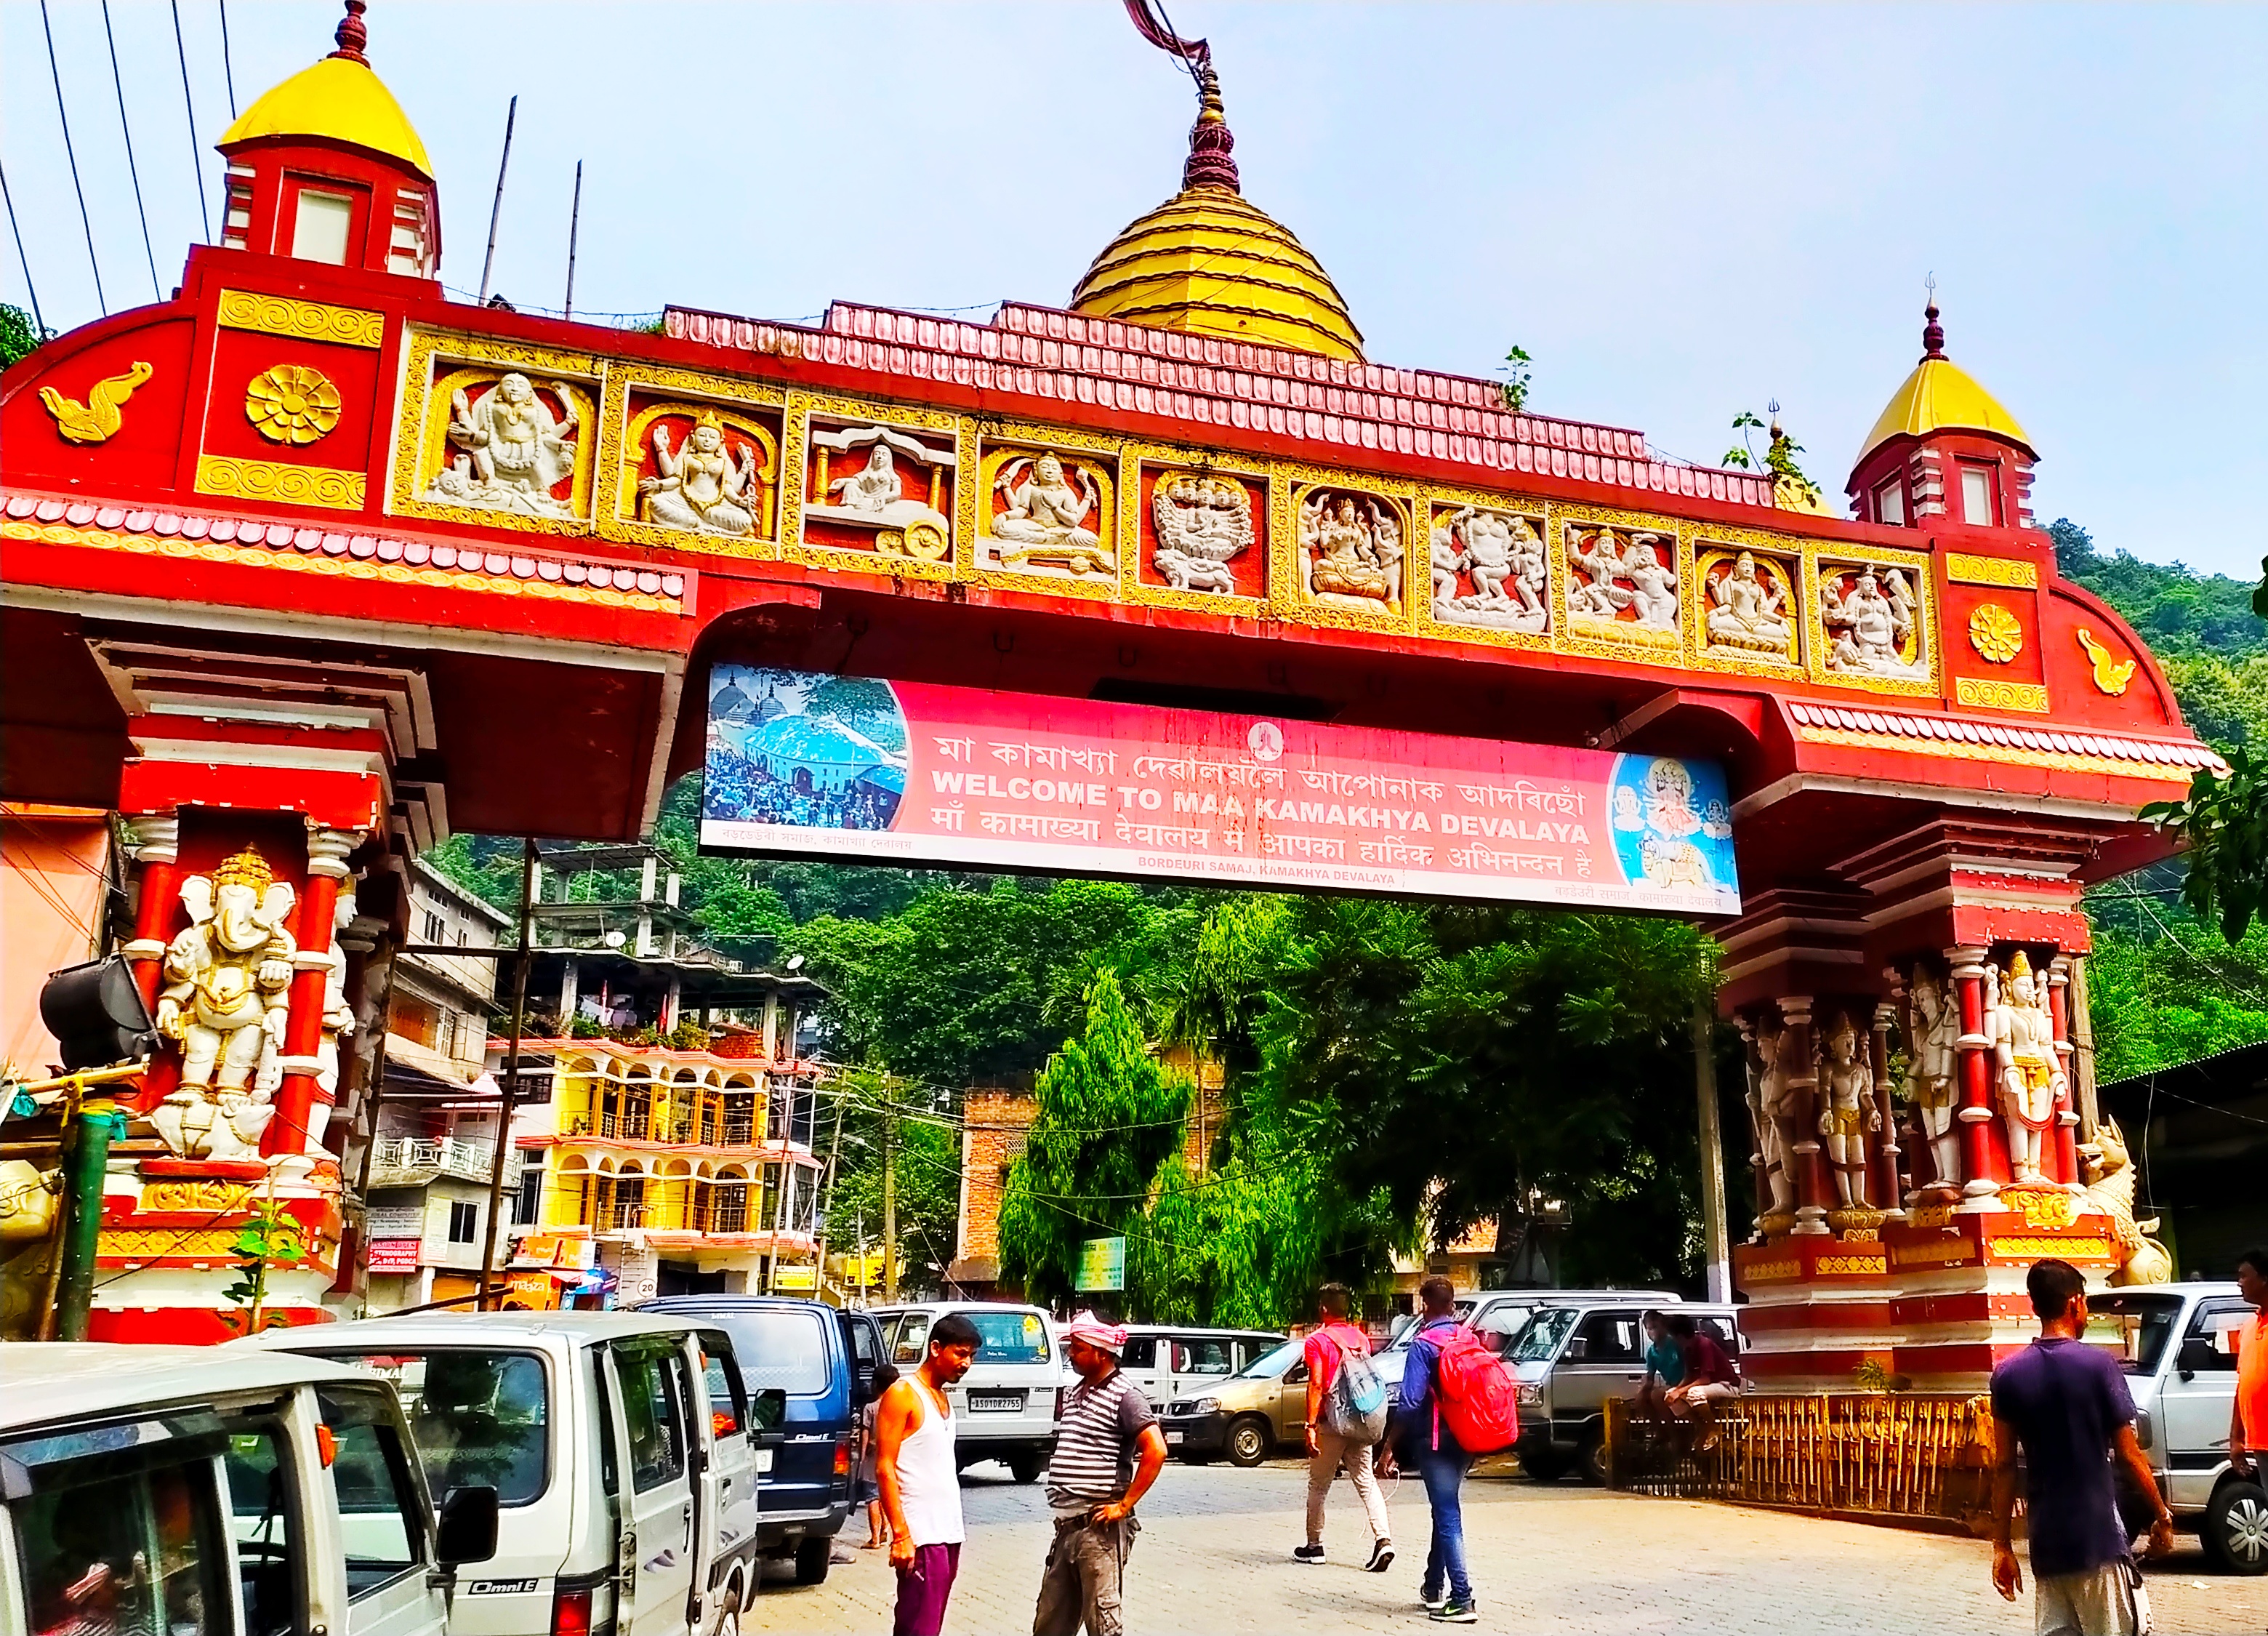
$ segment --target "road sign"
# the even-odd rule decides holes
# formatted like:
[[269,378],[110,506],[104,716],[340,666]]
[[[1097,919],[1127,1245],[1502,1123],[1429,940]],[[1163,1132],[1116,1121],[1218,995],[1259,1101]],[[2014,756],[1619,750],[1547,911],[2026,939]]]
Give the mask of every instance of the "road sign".
[[1075,1288],[1079,1292],[1100,1291],[1123,1291],[1125,1286],[1125,1240],[1123,1235],[1084,1240]]

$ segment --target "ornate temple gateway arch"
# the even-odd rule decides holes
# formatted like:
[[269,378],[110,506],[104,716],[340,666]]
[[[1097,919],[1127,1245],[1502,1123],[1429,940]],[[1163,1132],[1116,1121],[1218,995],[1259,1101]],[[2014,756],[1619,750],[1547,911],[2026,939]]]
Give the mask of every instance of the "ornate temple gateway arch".
[[[192,249],[177,297],[61,336],[8,373],[0,399],[6,799],[114,810],[132,827],[136,969],[178,1037],[125,1103],[167,1152],[112,1166],[95,1334],[208,1333],[224,1240],[270,1187],[313,1232],[280,1306],[313,1318],[339,1270],[340,1153],[352,1149],[368,971],[403,934],[402,861],[453,829],[629,840],[652,825],[666,784],[718,748],[805,794],[926,805],[816,731],[762,738],[764,704],[711,713],[735,675],[867,676],[934,699],[1010,696],[1026,726],[1234,718],[1241,746],[1366,733],[1415,759],[1394,802],[1440,833],[1428,755],[1683,757],[1725,784],[1725,812],[1668,791],[1672,824],[1629,878],[1678,877],[1692,828],[1730,825],[1741,912],[1718,919],[1726,1007],[1752,1039],[1760,1222],[1737,1257],[1759,1379],[1832,1382],[1870,1358],[1922,1381],[1970,1380],[2021,1333],[2020,1268],[2050,1249],[2107,1274],[2132,1248],[2080,1193],[2088,1117],[2073,1065],[2081,887],[2162,854],[2134,814],[2208,763],[2151,655],[2109,608],[2059,577],[2025,501],[2035,453],[2017,423],[1948,358],[1933,307],[1922,357],[1853,463],[1846,520],[1800,484],[1665,460],[1637,431],[1517,412],[1489,381],[1373,363],[1330,278],[1292,235],[1245,199],[1209,60],[1181,189],[1106,247],[1064,309],[1009,303],[986,325],[838,303],[815,328],[673,308],[654,336],[452,303],[439,286],[435,178],[413,128],[369,67],[355,4],[332,55],[262,97],[230,131],[225,242]],[[1461,867],[1530,896],[1614,818],[1536,807],[1514,847],[1466,849]],[[1251,853],[1330,841],[1328,813],[1247,815]],[[1211,774],[1165,756],[1145,787],[1194,799]]]

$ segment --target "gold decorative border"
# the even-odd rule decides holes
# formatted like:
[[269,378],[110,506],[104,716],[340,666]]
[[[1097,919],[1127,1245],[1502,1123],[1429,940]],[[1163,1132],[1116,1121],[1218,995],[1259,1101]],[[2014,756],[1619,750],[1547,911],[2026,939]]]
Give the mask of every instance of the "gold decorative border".
[[1947,579],[1951,583],[1974,586],[2036,589],[2038,583],[2037,566],[2029,561],[1949,551],[1942,556]]
[[[1231,618],[1262,616],[1274,606],[1269,594],[1273,508],[1269,461],[1219,458],[1201,446],[1130,442],[1125,446],[1121,483],[1126,546],[1122,553],[1122,595],[1128,603],[1213,614]],[[1141,578],[1144,467],[1165,473],[1183,471],[1233,477],[1257,486],[1261,495],[1253,542],[1247,552],[1258,554],[1263,593],[1260,596],[1178,590],[1167,585],[1149,583]]]
[[[1415,539],[1405,553],[1405,582],[1415,582],[1422,558],[1423,593],[1409,597],[1410,583],[1405,584],[1406,599],[1413,605],[1415,630],[1425,637],[1519,650],[1550,651],[1565,624],[1565,556],[1552,547],[1550,507],[1546,501],[1467,487],[1421,487],[1415,505]],[[1432,590],[1431,541],[1437,507],[1453,511],[1467,506],[1530,519],[1543,546],[1547,569],[1545,630],[1536,633],[1442,620],[1433,610]]]
[[1822,1256],[1815,1263],[1813,1269],[1815,1276],[1879,1276],[1888,1274],[1887,1257],[1859,1255]]
[[199,455],[193,485],[195,492],[261,501],[358,512],[365,507],[367,475],[362,471],[206,454]]
[[2048,689],[2043,684],[1958,675],[1955,679],[1955,700],[1962,706],[2045,714],[2051,710]]
[[2110,1243],[2105,1238],[2007,1237],[1987,1240],[1984,1248],[1992,1255],[2006,1259],[2035,1260],[2043,1257],[2110,1259],[2112,1254]]
[[[1123,601],[1130,554],[1127,535],[1125,440],[1114,435],[1070,430],[1029,422],[988,420],[966,425],[962,439],[962,505],[958,512],[962,543],[955,554],[974,582],[991,587],[1110,601]],[[980,534],[989,513],[990,491],[984,468],[992,453],[1007,452],[1003,447],[1032,453],[1052,448],[1100,457],[1092,463],[1108,468],[1106,476],[1112,490],[1101,497],[1100,508],[1108,509],[1108,527],[1097,527],[1096,533],[1115,541],[1118,571],[1115,577],[1060,577],[986,564],[979,559]]]
[[[959,556],[970,519],[960,502],[968,483],[969,432],[955,413],[861,398],[844,398],[792,392],[787,394],[780,494],[780,558],[821,569],[902,580],[952,581],[968,577]],[[954,549],[943,561],[931,562],[807,542],[803,538],[804,485],[807,478],[810,424],[813,415],[884,425],[953,441],[956,453]]]
[[[598,508],[596,533],[602,538],[666,549],[734,556],[748,560],[779,560],[786,513],[788,393],[784,389],[729,377],[658,365],[626,363],[608,372],[600,416],[603,426],[599,447],[597,490],[610,501]],[[777,469],[769,518],[759,519],[756,534],[746,538],[691,533],[646,523],[636,517],[634,490],[629,514],[624,514],[622,490],[632,470],[628,438],[630,394],[640,391],[679,395],[711,404],[724,412],[777,418],[781,422],[778,436],[765,433]]]
[[[1684,669],[1704,669],[1693,662],[1697,589],[1693,570],[1693,523],[1653,512],[1592,505],[1555,505],[1551,509],[1550,545],[1557,564],[1555,585],[1561,593],[1555,609],[1556,650],[1591,657]],[[1566,528],[1571,524],[1579,528],[1611,527],[1627,532],[1650,533],[1671,542],[1679,593],[1680,625],[1675,644],[1602,637],[1578,630],[1565,604],[1572,571],[1566,564]]]
[[[1271,471],[1269,539],[1270,599],[1281,616],[1318,628],[1403,632],[1415,630],[1415,604],[1411,593],[1413,561],[1418,543],[1416,527],[1418,486],[1414,481],[1380,478],[1368,474],[1292,461],[1276,461]],[[1304,496],[1319,488],[1367,494],[1394,505],[1399,511],[1403,534],[1402,608],[1399,614],[1382,608],[1378,613],[1313,600],[1301,585],[1298,530],[1299,508]]]
[[[416,329],[403,350],[403,389],[395,431],[387,512],[524,533],[585,537],[593,535],[595,481],[605,430],[598,410],[604,402],[608,358],[446,331]],[[433,424],[434,402],[445,399],[434,367],[444,362],[481,372],[517,371],[544,380],[563,380],[588,394],[578,444],[573,485],[577,516],[566,519],[541,518],[493,509],[436,503],[418,497],[432,474],[425,469],[446,443],[446,421]]]
[[[1808,588],[1804,626],[1808,661],[1806,673],[1820,685],[1882,694],[1935,697],[1942,696],[1943,672],[1940,642],[1938,602],[1929,554],[1890,548],[1850,549],[1807,546],[1803,553]],[[1871,567],[1906,569],[1915,593],[1920,657],[1926,661],[1926,677],[1888,677],[1829,669],[1826,662],[1833,645],[1825,630],[1821,603],[1828,574]]]
[[[1801,612],[1817,595],[1808,569],[1802,540],[1758,529],[1711,525],[1693,527],[1691,550],[1695,569],[1691,594],[1694,668],[1708,672],[1782,679],[1806,675],[1808,623]],[[1792,627],[1793,658],[1782,661],[1734,648],[1712,646],[1705,625],[1710,606],[1705,580],[1719,551],[1735,557],[1742,549],[1771,558],[1788,576],[1791,601],[1786,611]]]
[[253,546],[32,522],[0,521],[0,540],[122,551],[129,554],[231,564],[359,580],[366,580],[542,601],[579,602],[638,612],[683,615],[682,599],[541,580],[447,570]]
[[2188,785],[2194,770],[2081,754],[2073,754],[1956,741],[1911,739],[1890,733],[1808,726],[1798,726],[1797,736],[1800,741],[1918,755],[2095,774]]
[[219,328],[374,350],[382,344],[386,316],[381,313],[308,301],[272,294],[224,289],[217,301],[217,321]]

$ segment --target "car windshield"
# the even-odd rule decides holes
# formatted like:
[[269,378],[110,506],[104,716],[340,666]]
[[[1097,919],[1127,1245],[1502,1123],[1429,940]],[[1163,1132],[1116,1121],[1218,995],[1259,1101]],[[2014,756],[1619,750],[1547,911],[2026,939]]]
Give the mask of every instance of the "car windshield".
[[433,1493],[442,1495],[457,1487],[495,1486],[502,1506],[525,1504],[539,1497],[547,1486],[549,1394],[542,1360],[531,1353],[447,1349],[428,1351],[328,1354],[340,1361],[359,1365],[391,1381],[399,1393]]
[[2154,1374],[2177,1324],[2183,1303],[2181,1296],[2108,1293],[2090,1296],[2088,1340],[2117,1346],[2125,1373],[2135,1376]]
[[959,1315],[976,1326],[981,1342],[974,1359],[976,1363],[1044,1363],[1051,1360],[1050,1344],[1044,1318],[1035,1311],[962,1310]]
[[827,1316],[805,1308],[780,1308],[769,1309],[719,1310],[690,1315],[725,1331],[730,1338],[744,1387],[750,1393],[777,1388],[792,1395],[806,1396],[826,1392],[831,1382],[831,1358],[826,1341]]
[[1303,1355],[1304,1341],[1291,1340],[1266,1353],[1243,1370],[1237,1378],[1250,1379],[1278,1379],[1300,1361]]
[[1508,1362],[1550,1362],[1557,1354],[1565,1339],[1581,1315],[1580,1308],[1546,1308],[1536,1310],[1505,1354]]

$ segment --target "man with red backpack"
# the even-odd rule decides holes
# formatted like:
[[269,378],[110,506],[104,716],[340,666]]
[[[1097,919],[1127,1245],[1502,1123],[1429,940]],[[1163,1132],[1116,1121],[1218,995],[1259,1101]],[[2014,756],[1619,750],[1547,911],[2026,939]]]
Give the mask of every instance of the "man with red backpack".
[[1476,1624],[1478,1612],[1467,1571],[1461,1508],[1461,1485],[1474,1457],[1511,1446],[1518,1433],[1514,1389],[1499,1362],[1455,1316],[1454,1287],[1447,1278],[1433,1275],[1422,1282],[1418,1293],[1425,1312],[1412,1340],[1393,1420],[1403,1459],[1417,1470],[1426,1489],[1432,1516],[1432,1536],[1420,1597],[1436,1622]]

